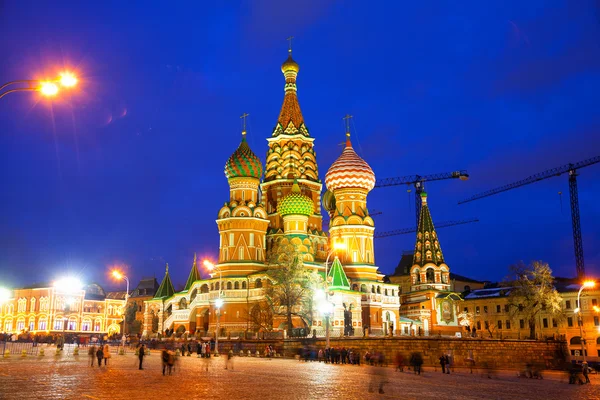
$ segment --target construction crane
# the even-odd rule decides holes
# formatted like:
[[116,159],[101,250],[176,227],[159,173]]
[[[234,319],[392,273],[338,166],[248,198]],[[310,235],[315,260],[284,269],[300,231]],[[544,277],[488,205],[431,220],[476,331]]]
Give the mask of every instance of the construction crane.
[[[381,238],[400,235],[412,233],[416,232],[417,228],[407,228],[389,231],[380,232],[374,234],[374,238]],[[436,228],[441,228],[470,223],[479,222],[479,219],[475,218],[474,219],[445,221],[435,225]]]
[[585,274],[583,248],[580,220],[580,218],[577,183],[577,170],[600,162],[600,155],[574,164],[568,164],[538,173],[516,182],[472,196],[465,200],[459,202],[458,204],[462,204],[479,199],[516,188],[566,173],[569,173],[569,186],[572,224],[577,276],[580,279],[585,279]]
[[375,184],[375,188],[403,185],[414,185],[416,198],[415,202],[416,220],[415,226],[417,227],[419,222],[421,207],[421,201],[420,196],[424,189],[424,185],[426,181],[428,182],[449,179],[456,179],[465,180],[469,179],[469,175],[466,170],[460,170],[451,172],[428,175],[412,175],[400,177],[378,179]]

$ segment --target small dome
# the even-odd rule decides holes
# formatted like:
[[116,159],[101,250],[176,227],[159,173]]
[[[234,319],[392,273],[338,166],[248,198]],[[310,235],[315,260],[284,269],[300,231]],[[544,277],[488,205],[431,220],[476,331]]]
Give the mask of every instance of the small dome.
[[237,149],[229,158],[225,166],[225,174],[228,179],[239,177],[250,177],[258,179],[262,176],[263,168],[261,161],[251,150],[246,141],[245,132],[243,132],[242,141]]
[[291,53],[290,53],[288,57],[284,63],[282,65],[281,69],[284,74],[288,71],[292,71],[296,73],[300,72],[299,71],[299,66],[293,59]]
[[353,149],[348,137],[346,146],[342,154],[331,166],[327,172],[325,178],[327,189],[331,191],[342,188],[360,188],[369,191],[373,189],[375,185],[375,175],[369,164],[359,157]]
[[307,196],[302,194],[297,181],[294,181],[291,192],[284,197],[277,207],[277,212],[283,217],[287,215],[304,215],[309,216],[313,214],[314,210],[314,202]]

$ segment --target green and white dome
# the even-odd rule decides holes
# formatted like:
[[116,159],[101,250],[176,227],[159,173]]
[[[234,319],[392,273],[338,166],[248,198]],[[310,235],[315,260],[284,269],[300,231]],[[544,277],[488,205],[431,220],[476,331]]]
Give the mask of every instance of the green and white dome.
[[297,181],[294,181],[291,192],[283,198],[283,200],[277,205],[277,212],[283,217],[287,215],[302,215],[309,216],[313,214],[314,210],[314,202],[307,196],[302,194]]

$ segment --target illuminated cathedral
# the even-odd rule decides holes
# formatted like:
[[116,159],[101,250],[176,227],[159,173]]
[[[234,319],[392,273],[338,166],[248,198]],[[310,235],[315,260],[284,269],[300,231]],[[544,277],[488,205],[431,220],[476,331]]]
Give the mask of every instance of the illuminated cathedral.
[[[300,67],[292,57],[291,50],[281,69],[285,79],[283,104],[271,136],[267,139],[268,147],[265,166],[248,145],[246,131],[242,131],[240,144],[226,162],[224,171],[230,188],[228,197],[218,212],[216,221],[219,234],[219,258],[209,279],[201,279],[196,258],[183,291],[175,292],[168,269],[154,298],[145,302],[144,335],[151,336],[169,331],[214,335],[219,320],[219,336],[237,336],[243,332],[264,330],[265,326],[257,326],[254,316],[260,312],[260,305],[264,300],[267,286],[272,284],[267,273],[269,255],[275,246],[292,245],[301,257],[304,268],[311,269],[325,278],[327,309],[316,307],[310,325],[300,318],[294,319],[293,327],[322,336],[328,313],[333,336],[362,336],[369,333],[386,335],[401,331],[398,285],[383,282],[383,276],[376,265],[373,239],[375,227],[367,206],[367,198],[375,183],[375,175],[369,165],[354,151],[348,131],[344,150],[325,175],[326,191],[322,197],[323,183],[320,179],[314,146],[315,138],[311,137],[300,108],[297,93],[297,77]],[[286,330],[285,321],[274,318],[266,330]],[[322,202],[330,220],[329,233],[323,230]]]

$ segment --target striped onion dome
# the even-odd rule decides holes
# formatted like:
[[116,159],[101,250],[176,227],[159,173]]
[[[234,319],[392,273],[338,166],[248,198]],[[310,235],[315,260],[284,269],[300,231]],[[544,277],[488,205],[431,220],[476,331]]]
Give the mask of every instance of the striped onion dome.
[[233,154],[229,158],[225,166],[225,174],[228,179],[240,177],[250,177],[259,179],[262,176],[263,168],[261,161],[252,151],[248,145],[246,139],[246,133],[245,130],[242,134],[242,140],[239,146]]
[[369,165],[360,157],[357,154],[352,147],[350,140],[349,133],[347,134],[346,146],[341,155],[331,166],[327,172],[325,178],[325,182],[328,190],[333,191],[337,189],[348,188],[360,188],[369,191],[373,189],[375,185],[375,174]]
[[295,180],[290,193],[283,198],[281,202],[278,203],[277,208],[277,212],[283,217],[287,215],[304,215],[309,216],[313,214],[314,210],[314,203],[309,197],[301,193],[299,186],[296,180]]

